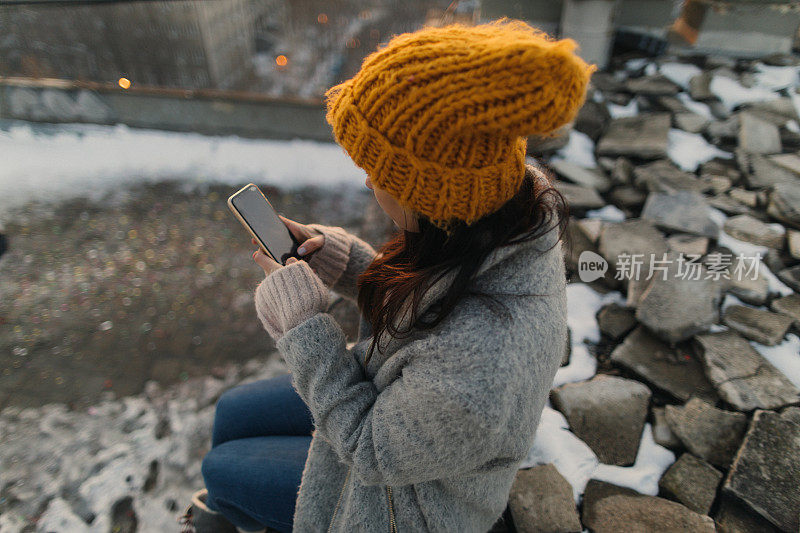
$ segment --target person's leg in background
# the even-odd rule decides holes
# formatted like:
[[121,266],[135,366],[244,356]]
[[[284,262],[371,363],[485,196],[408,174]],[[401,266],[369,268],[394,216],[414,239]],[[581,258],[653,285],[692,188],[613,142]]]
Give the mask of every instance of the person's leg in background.
[[266,526],[282,531],[291,531],[295,502],[313,431],[313,422],[310,411],[291,385],[291,376],[287,374],[238,386],[224,392],[217,403],[211,449],[203,460],[202,471],[208,493],[207,504],[209,508],[220,512],[241,530],[256,531]]

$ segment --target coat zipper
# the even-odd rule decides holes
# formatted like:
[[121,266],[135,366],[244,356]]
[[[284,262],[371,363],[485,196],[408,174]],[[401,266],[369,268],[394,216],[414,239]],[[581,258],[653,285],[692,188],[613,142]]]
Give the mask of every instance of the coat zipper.
[[392,492],[391,488],[387,484],[386,488],[387,494],[387,499],[389,507],[390,519],[390,533],[397,533],[396,523],[395,518],[392,501]]
[[337,503],[330,523],[327,531],[330,533],[338,511],[344,492],[346,486],[349,478],[352,467],[348,469],[347,475],[343,483]]

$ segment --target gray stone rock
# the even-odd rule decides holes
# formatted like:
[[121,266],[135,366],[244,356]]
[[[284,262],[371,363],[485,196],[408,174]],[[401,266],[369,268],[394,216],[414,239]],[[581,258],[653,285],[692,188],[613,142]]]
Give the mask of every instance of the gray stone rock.
[[635,185],[641,189],[645,189],[651,192],[673,192],[683,190],[701,192],[707,187],[692,174],[683,171],[678,168],[668,160],[658,160],[645,165],[639,166],[634,169]]
[[775,185],[770,195],[770,199],[767,211],[769,215],[796,228],[800,228],[800,182],[796,183],[780,183]]
[[564,251],[566,264],[569,270],[574,271],[578,271],[578,263],[581,253],[587,251],[597,252],[597,248],[583,230],[575,217],[570,217],[568,222],[566,231],[567,237],[567,246],[564,247]]
[[535,533],[548,532],[578,532],[582,529],[571,486],[561,475],[552,463],[531,468],[519,470],[512,485],[508,502],[517,532]]
[[740,113],[739,146],[740,148],[750,153],[761,154],[773,154],[780,153],[782,149],[779,128],[774,124],[765,120],[753,113],[747,111]]
[[699,180],[705,187],[703,192],[707,192],[713,194],[720,194],[726,192],[732,185],[732,180],[725,176],[710,174],[702,174],[699,179]]
[[703,255],[708,251],[709,239],[705,237],[679,233],[671,236],[667,238],[667,243],[670,250],[677,253],[682,253],[685,255]]
[[[782,96],[774,99],[757,102],[748,103],[748,110],[773,114],[781,117],[785,120],[800,120],[791,98]],[[764,58],[766,64],[777,66],[781,66],[796,65],[796,59],[784,55],[785,60],[791,60],[788,62],[784,61],[772,62],[770,58],[777,58],[773,55]]]
[[780,530],[767,520],[744,504],[737,499],[726,495],[723,491],[719,497],[720,503],[715,518],[717,525],[717,530],[721,533],[780,533]]
[[603,221],[599,219],[580,219],[577,223],[579,228],[593,244],[598,242],[601,231],[602,231]]
[[785,154],[781,154],[771,155],[767,157],[770,161],[780,167],[792,172],[800,178],[800,156],[795,153],[787,153]]
[[618,92],[624,90],[624,80],[620,80],[615,77],[611,71],[602,71],[600,72],[596,72],[592,77],[592,84],[600,91],[604,93],[609,92]]
[[701,194],[689,191],[677,191],[670,193],[653,192],[649,194],[642,212],[642,217],[652,221],[658,226],[670,230],[683,232],[717,239],[719,232],[719,226],[712,217],[710,209]]
[[764,305],[769,297],[769,282],[764,273],[764,269],[758,269],[755,274],[748,272],[751,265],[750,258],[743,256],[736,256],[732,258],[732,263],[728,282],[727,291],[736,296],[746,303],[753,305]]
[[755,511],[784,531],[797,531],[800,527],[800,461],[800,425],[794,420],[776,412],[756,410],[740,449],[736,456],[723,486],[724,491],[744,501]]
[[775,311],[791,317],[793,319],[795,328],[800,328],[800,295],[796,294],[792,294],[773,300],[771,303],[771,308]]
[[747,174],[746,180],[749,187],[756,189],[768,188],[781,183],[797,184],[800,180],[794,173],[779,166],[763,156],[754,154],[748,157],[753,172]]
[[795,266],[778,271],[777,275],[781,281],[782,281],[788,286],[797,293],[800,293],[800,265]]
[[778,272],[786,268],[787,264],[785,263],[783,258],[777,250],[768,248],[762,259],[763,264],[772,272]]
[[653,436],[655,442],[660,445],[670,449],[675,449],[683,446],[679,438],[672,432],[666,420],[665,409],[664,407],[655,407],[652,409],[653,421],[651,428]]
[[584,490],[582,500],[584,512],[585,511],[603,498],[613,495],[645,496],[633,489],[597,479],[590,479],[587,483]]
[[649,259],[650,253],[660,258],[668,249],[666,241],[661,233],[651,222],[641,219],[629,219],[622,222],[604,224],[599,239],[599,252],[609,262],[610,270],[616,270],[619,257],[627,255],[642,254]]
[[608,156],[633,156],[641,158],[667,158],[668,136],[671,120],[670,113],[644,113],[636,116],[617,118],[610,122],[608,130],[601,138],[596,147],[597,154]]
[[564,414],[570,425],[570,429],[594,451],[602,463],[622,466],[634,464],[646,418],[651,392],[646,386],[636,381],[618,377],[599,374],[589,381],[566,384],[551,391],[551,399],[555,407]]
[[722,284],[712,278],[706,279],[706,270],[700,266],[698,279],[694,279],[690,276],[679,276],[682,265],[675,253],[669,253],[667,257],[668,264],[665,280],[661,275],[657,274],[639,299],[636,315],[637,319],[663,340],[669,343],[676,343],[708,329],[719,320],[719,312],[718,308],[721,295]]
[[712,122],[706,117],[693,112],[681,112],[674,115],[675,124],[678,128],[691,133],[700,133]]
[[569,135],[566,131],[565,133],[556,133],[551,137],[547,137],[539,135],[530,135],[527,137],[528,141],[527,148],[527,154],[533,157],[540,157],[544,154],[551,154],[565,147],[569,141]]
[[734,167],[731,160],[716,158],[700,164],[699,169],[700,174],[710,174],[724,176],[730,179],[733,184],[739,181],[741,177],[741,172]]
[[745,214],[731,217],[725,221],[724,228],[725,232],[737,239],[761,246],[765,246],[779,249],[783,248],[785,238],[784,233],[765,223],[749,215]]
[[625,88],[632,93],[650,95],[654,96],[659,95],[672,95],[677,94],[682,89],[663,74],[656,74],[637,78],[631,78],[625,81]]
[[636,308],[643,294],[648,287],[651,281],[642,276],[643,277],[636,277],[628,279],[627,284],[627,290],[626,305],[630,307]]
[[640,325],[625,338],[624,342],[616,347],[610,357],[612,362],[629,370],[647,382],[683,401],[688,400],[693,394],[711,398],[715,397],[712,386],[705,376],[701,361],[690,351],[682,348],[672,348]]
[[635,310],[615,303],[611,303],[601,308],[597,314],[597,320],[600,331],[612,339],[620,339],[633,329],[636,325]]
[[705,461],[688,453],[684,453],[669,468],[659,481],[659,487],[667,496],[683,504],[691,510],[701,514],[707,515],[716,496],[717,488],[723,476],[721,472]]
[[609,496],[616,495],[623,495],[632,497],[643,496],[644,495],[630,488],[617,485],[604,481],[596,479],[590,479],[586,485],[582,497],[582,522],[585,524],[592,517],[595,505],[601,500]]
[[800,231],[792,230],[788,230],[786,235],[787,239],[787,245],[790,255],[795,259],[800,260]]
[[575,120],[574,129],[583,133],[590,137],[595,143],[607,126],[606,125],[611,118],[606,104],[602,102],[598,102],[588,99],[581,108]]
[[759,206],[759,191],[752,191],[740,188],[734,188],[727,192],[729,196],[738,202],[751,208],[755,208]]
[[688,531],[699,533],[711,533],[715,532],[714,521],[709,517],[693,512],[684,505],[662,498],[644,495],[640,496],[612,495],[602,499],[595,504],[590,512],[585,515],[584,524],[595,533],[645,532],[676,533],[684,533]]
[[615,187],[610,194],[611,203],[624,209],[638,209],[643,205],[646,199],[646,194],[635,187],[629,186]]
[[770,409],[779,407],[800,401],[800,391],[779,371],[753,348],[748,341],[735,332],[729,330],[698,335],[696,345],[704,363],[707,377],[717,389],[718,394],[726,401],[741,411],[748,411],[758,408]]
[[663,95],[655,97],[655,100],[658,106],[662,107],[674,115],[681,113],[690,112],[689,108],[678,98],[672,95]]
[[690,78],[689,83],[689,93],[692,98],[697,101],[711,100],[716,99],[716,95],[710,90],[710,84],[712,76],[710,72],[703,72]]
[[572,210],[584,210],[597,209],[605,206],[605,202],[595,189],[572,184],[561,181],[554,182],[554,185],[559,192],[564,196],[567,203]]
[[718,100],[711,100],[713,101],[706,102],[713,117],[714,117],[720,120],[725,120],[731,117],[732,113],[728,108],[722,101]]
[[793,319],[789,316],[760,309],[737,305],[727,307],[723,316],[723,323],[749,339],[762,344],[773,346],[780,343],[793,323]]
[[750,213],[750,208],[746,205],[736,200],[728,195],[724,194],[714,196],[707,199],[708,205],[721,211],[728,215],[735,215]]
[[627,158],[621,157],[617,157],[614,161],[614,165],[611,171],[611,177],[613,182],[618,185],[628,185],[632,183],[633,177],[634,165]]
[[688,450],[695,455],[714,465],[723,469],[727,469],[742,440],[747,427],[747,417],[743,413],[721,410],[698,398],[692,398],[683,406],[677,406],[669,405],[665,406],[665,415],[670,428]]
[[600,192],[605,192],[610,188],[611,182],[600,170],[585,168],[565,160],[552,160],[549,164],[557,174],[577,185],[594,189]]
[[791,406],[786,408],[781,411],[781,416],[786,420],[794,421],[796,423],[800,424],[800,406]]
[[721,144],[733,142],[738,137],[740,126],[740,122],[738,113],[720,120],[714,120],[709,123],[706,129],[706,132],[714,144]]

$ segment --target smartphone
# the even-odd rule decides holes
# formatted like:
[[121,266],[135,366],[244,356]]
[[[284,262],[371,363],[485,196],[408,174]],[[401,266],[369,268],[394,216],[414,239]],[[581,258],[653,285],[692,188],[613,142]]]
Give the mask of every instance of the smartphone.
[[296,240],[263,193],[255,184],[249,183],[229,197],[227,203],[232,212],[259,244],[260,248],[277,262],[283,265],[289,257],[298,257],[296,250],[300,243]]

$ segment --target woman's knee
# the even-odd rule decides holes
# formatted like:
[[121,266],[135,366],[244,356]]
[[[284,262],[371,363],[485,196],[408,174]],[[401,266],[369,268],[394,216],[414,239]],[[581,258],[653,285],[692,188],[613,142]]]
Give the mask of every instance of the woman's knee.
[[221,468],[223,466],[222,461],[218,460],[214,449],[211,449],[204,457],[201,463],[201,472],[206,486],[210,491],[215,487],[220,478]]

